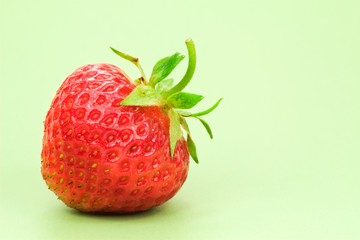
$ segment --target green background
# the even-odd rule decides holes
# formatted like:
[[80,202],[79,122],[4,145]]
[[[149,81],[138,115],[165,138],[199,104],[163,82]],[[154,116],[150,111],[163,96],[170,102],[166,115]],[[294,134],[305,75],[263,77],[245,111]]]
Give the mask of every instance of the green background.
[[[74,1],[63,0],[19,1],[1,0],[0,7],[0,203],[0,239],[278,239],[360,239],[360,103],[359,99],[360,83],[360,2],[327,0],[219,1],[132,1],[128,0]],[[40,175],[40,155],[44,119],[55,92],[67,75],[79,66],[96,62],[108,62],[119,66],[136,79],[139,75],[136,68],[111,52],[108,47],[113,47],[139,57],[145,71],[149,75],[156,60],[178,51],[186,54],[184,39],[192,36],[197,47],[198,63],[196,74],[186,90],[207,96],[197,109],[206,109],[220,97],[225,97],[220,107],[206,118],[212,127],[215,138],[211,141],[198,121],[190,122],[198,150],[200,166],[191,162],[188,180],[178,194],[166,204],[151,211],[133,215],[86,215],[65,207],[46,187]],[[177,79],[181,78],[186,69],[186,61],[171,75]]]

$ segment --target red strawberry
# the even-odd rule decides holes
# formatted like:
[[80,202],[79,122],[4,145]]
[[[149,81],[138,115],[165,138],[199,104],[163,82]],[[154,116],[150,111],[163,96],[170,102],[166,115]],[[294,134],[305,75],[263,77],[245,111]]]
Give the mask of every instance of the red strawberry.
[[[180,92],[189,82],[195,70],[195,51],[193,41],[189,38],[186,42],[189,53],[189,67],[184,77],[175,87],[171,88],[172,79],[164,80],[184,57],[178,53],[160,60],[156,65],[148,83],[137,59],[113,49],[115,53],[137,65],[142,74],[141,78],[134,82],[119,68],[110,64],[89,64],[77,69],[67,77],[57,92],[46,117],[44,129],[41,172],[49,188],[68,206],[86,212],[129,212],[142,211],[160,205],[173,197],[186,180],[189,166],[189,153],[197,163],[196,150],[184,117],[197,117],[207,114],[219,104],[220,100],[212,107],[206,111],[194,114],[180,110],[190,108],[198,103],[203,96]],[[187,133],[187,140],[183,139],[180,124]],[[199,119],[204,125],[212,138],[211,131],[207,123]]]

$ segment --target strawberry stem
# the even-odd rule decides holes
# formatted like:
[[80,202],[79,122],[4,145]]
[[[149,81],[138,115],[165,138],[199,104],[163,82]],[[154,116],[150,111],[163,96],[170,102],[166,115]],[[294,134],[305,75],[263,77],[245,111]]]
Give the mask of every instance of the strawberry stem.
[[196,57],[195,46],[193,41],[191,38],[187,38],[185,42],[188,52],[189,57],[188,66],[187,70],[184,76],[180,82],[168,91],[163,94],[163,96],[165,99],[171,95],[178,92],[182,91],[188,84],[192,78],[195,71],[196,61]]

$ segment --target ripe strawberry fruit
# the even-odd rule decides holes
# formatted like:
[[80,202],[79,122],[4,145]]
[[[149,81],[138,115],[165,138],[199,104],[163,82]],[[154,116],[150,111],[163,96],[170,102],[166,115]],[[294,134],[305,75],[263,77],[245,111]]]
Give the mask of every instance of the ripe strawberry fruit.
[[[57,92],[44,123],[44,130],[41,173],[48,186],[67,206],[86,212],[128,212],[143,211],[162,204],[174,196],[186,180],[189,166],[189,154],[198,163],[196,151],[185,117],[199,118],[212,138],[210,126],[199,117],[208,113],[217,107],[221,99],[208,110],[193,114],[179,109],[188,109],[196,105],[203,97],[199,95],[181,92],[189,82],[193,75],[196,61],[193,41],[189,38],[186,42],[189,54],[189,62],[188,69],[183,79],[172,88],[173,79],[165,79],[184,57],[180,53],[161,59],[155,66],[148,82],[137,59],[111,48],[117,54],[135,64],[143,76],[133,82],[120,68],[110,64],[89,64],[79,68],[67,77]],[[183,137],[181,126],[187,134],[187,140]]]

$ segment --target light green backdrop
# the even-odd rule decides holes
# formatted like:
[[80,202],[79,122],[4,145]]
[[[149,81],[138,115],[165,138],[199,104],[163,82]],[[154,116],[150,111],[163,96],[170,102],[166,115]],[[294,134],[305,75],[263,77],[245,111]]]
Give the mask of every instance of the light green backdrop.
[[[240,1],[233,0],[211,1],[184,0],[180,1],[141,1],[119,0],[83,1],[69,0],[13,1],[1,0],[0,9],[0,239],[240,239],[360,239],[360,46],[360,2],[356,0]],[[134,66],[118,57],[108,49],[109,45],[139,57],[145,70],[149,74],[156,60],[178,51],[186,53],[184,41],[189,36],[194,39],[198,54],[198,67],[193,81],[186,90],[207,96],[198,109],[207,108],[220,97],[225,98],[220,107],[206,118],[213,128],[215,138],[211,142],[198,122],[190,122],[200,157],[200,165],[191,163],[189,177],[181,191],[168,203],[152,211],[128,216],[98,216],[81,214],[64,206],[45,186],[40,173],[40,157],[44,118],[56,90],[68,74],[81,65],[97,62],[108,62],[118,65],[135,78],[138,74]],[[179,79],[186,69],[185,60],[173,76]]]

